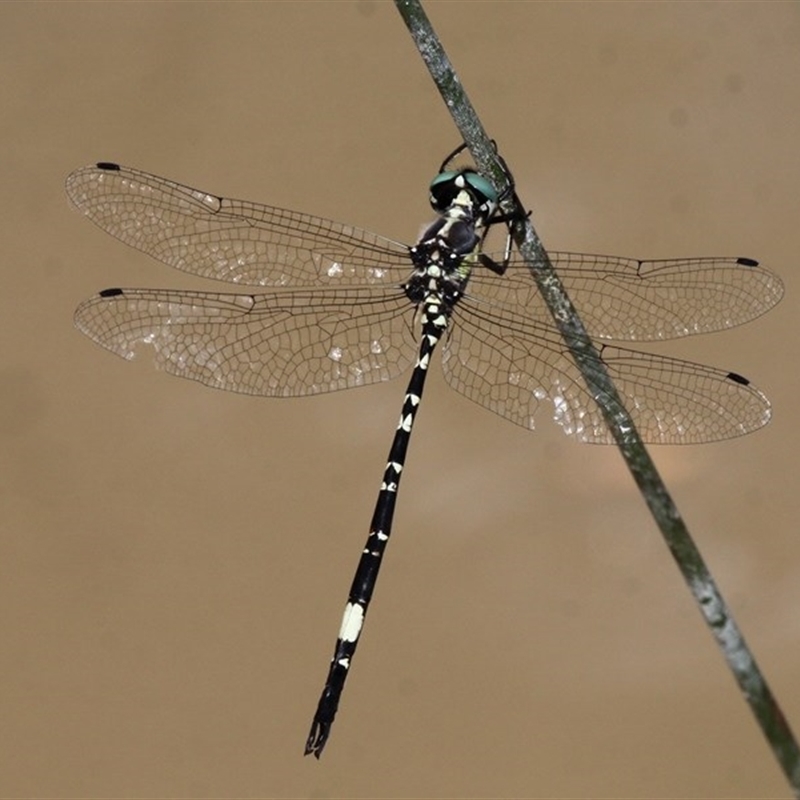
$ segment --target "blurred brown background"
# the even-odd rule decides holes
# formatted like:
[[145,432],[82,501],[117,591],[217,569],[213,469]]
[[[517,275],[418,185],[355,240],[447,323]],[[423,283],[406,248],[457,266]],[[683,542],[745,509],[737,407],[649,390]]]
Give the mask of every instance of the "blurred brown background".
[[[213,288],[155,263],[102,234],[68,208],[62,185],[68,171],[96,160],[115,160],[221,194],[310,211],[410,242],[430,216],[426,184],[458,137],[391,3],[305,3],[2,4],[0,12],[3,291],[0,346],[1,657],[0,795],[67,797],[619,797],[789,797],[789,791],[615,450],[574,444],[547,422],[530,435],[451,392],[434,369],[402,488],[393,541],[330,744],[320,764],[301,755],[401,404],[404,382],[313,398],[280,402],[225,394],[111,357],[71,328],[76,303],[106,285]],[[639,256],[748,255],[771,265],[786,279],[787,298],[772,314],[740,330],[665,346],[662,351],[743,372],[770,394],[775,421],[761,433],[715,446],[655,449],[654,455],[787,715],[800,731],[800,499],[796,471],[798,447],[797,279],[800,262],[800,11],[796,4],[563,4],[430,3],[427,9],[480,114],[514,171],[520,193],[549,247]]]

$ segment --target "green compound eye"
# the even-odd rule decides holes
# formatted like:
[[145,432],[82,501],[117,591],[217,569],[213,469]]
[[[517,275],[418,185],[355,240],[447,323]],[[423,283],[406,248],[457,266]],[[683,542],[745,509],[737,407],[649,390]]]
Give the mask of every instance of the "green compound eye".
[[467,182],[473,189],[477,193],[481,195],[484,199],[494,205],[498,203],[498,196],[490,182],[478,173],[471,172],[464,175]]
[[497,203],[497,195],[490,182],[473,170],[466,169],[464,170],[443,172],[436,176],[431,183],[430,188],[431,204],[435,210],[442,212],[450,206],[460,192],[466,189],[478,207],[494,207]]
[[431,189],[438,186],[452,182],[462,173],[457,171],[449,171],[447,172],[442,172],[435,177],[431,183]]

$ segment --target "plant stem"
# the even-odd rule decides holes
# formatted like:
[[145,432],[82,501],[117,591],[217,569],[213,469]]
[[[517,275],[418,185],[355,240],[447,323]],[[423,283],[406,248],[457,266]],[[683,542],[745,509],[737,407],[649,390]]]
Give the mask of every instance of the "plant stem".
[[[796,740],[729,609],[656,468],[600,357],[550,262],[542,243],[517,197],[512,194],[502,206],[502,211],[518,221],[513,224],[513,237],[592,395],[598,403],[623,457],[737,683],[757,720],[796,797],[800,798],[800,751]],[[396,5],[479,171],[491,180],[499,194],[508,186],[506,172],[462,85],[418,0],[394,0]]]

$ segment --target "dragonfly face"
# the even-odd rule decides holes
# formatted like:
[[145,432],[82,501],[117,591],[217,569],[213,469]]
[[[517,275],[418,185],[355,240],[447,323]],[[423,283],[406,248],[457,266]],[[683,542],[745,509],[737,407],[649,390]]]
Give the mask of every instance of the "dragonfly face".
[[437,213],[444,213],[454,205],[462,205],[469,208],[476,218],[482,219],[484,224],[491,218],[497,207],[498,197],[491,183],[473,169],[463,169],[456,171],[448,171],[440,173],[432,182],[430,186],[430,204]]

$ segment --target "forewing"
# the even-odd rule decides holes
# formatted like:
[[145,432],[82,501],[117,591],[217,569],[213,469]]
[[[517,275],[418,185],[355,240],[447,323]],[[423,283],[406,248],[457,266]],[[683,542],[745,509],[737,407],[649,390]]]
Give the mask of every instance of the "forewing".
[[406,246],[369,232],[310,215],[245,201],[223,198],[140,171],[107,163],[80,168],[67,177],[66,190],[73,205],[106,233],[172,267],[207,278],[245,285],[280,287],[343,286],[400,284],[412,269]]
[[[503,310],[466,298],[455,308],[453,325],[443,352],[443,367],[447,381],[455,389],[477,403],[523,427],[534,429],[536,420],[550,415],[568,435],[588,443],[613,443],[612,439],[598,407],[556,329],[515,314],[508,318]],[[764,395],[740,376],[705,366],[652,354],[605,346],[600,359],[613,380],[644,441],[655,444],[691,444],[721,440],[746,434],[768,423],[771,408]]]
[[[610,256],[561,252],[549,252],[551,261],[590,334],[596,338],[635,341],[654,341],[722,330],[750,321],[772,308],[783,296],[783,285],[779,277],[752,259],[738,258],[699,258],[647,261]],[[509,265],[504,275],[499,276],[486,269],[477,269],[470,280],[469,291],[473,296],[548,325],[550,319],[528,267],[516,258]]]
[[155,364],[167,372],[224,390],[264,396],[304,396],[391,380],[408,368],[417,350],[413,327],[414,310],[401,290],[363,288],[307,291],[277,291],[261,294],[234,294],[136,289],[109,289],[82,303],[75,312],[75,326],[99,344],[127,360],[135,357],[142,346],[150,347]]

